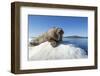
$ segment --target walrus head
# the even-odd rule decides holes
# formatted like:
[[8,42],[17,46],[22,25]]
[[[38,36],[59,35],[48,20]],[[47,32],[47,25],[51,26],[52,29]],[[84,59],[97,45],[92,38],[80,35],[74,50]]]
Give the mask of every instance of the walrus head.
[[62,28],[54,27],[50,29],[49,28],[48,35],[48,40],[51,41],[58,41],[56,42],[62,41],[62,39],[64,32]]

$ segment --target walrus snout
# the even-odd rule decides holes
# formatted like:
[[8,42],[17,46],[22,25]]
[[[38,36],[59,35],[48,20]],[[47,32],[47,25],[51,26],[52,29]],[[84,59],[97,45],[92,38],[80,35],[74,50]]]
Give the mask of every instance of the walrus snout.
[[60,27],[57,31],[58,39],[58,41],[62,41],[63,36],[64,32]]

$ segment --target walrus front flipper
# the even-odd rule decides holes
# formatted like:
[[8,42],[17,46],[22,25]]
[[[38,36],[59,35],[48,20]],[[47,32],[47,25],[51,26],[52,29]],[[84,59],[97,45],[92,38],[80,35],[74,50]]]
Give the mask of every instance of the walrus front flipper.
[[51,42],[52,47],[56,47],[60,44],[58,42],[54,41]]

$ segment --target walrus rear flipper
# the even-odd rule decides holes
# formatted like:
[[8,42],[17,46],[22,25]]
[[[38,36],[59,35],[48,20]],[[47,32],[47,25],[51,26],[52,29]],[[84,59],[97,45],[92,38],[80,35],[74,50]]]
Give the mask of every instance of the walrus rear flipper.
[[35,46],[40,45],[36,42],[30,42],[30,45]]

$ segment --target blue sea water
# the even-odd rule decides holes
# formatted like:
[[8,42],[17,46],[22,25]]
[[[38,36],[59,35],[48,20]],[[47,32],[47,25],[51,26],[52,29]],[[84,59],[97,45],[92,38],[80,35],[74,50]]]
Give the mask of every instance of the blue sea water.
[[66,44],[73,44],[73,45],[82,49],[86,52],[87,56],[88,54],[88,38],[63,38],[63,42],[61,43]]

